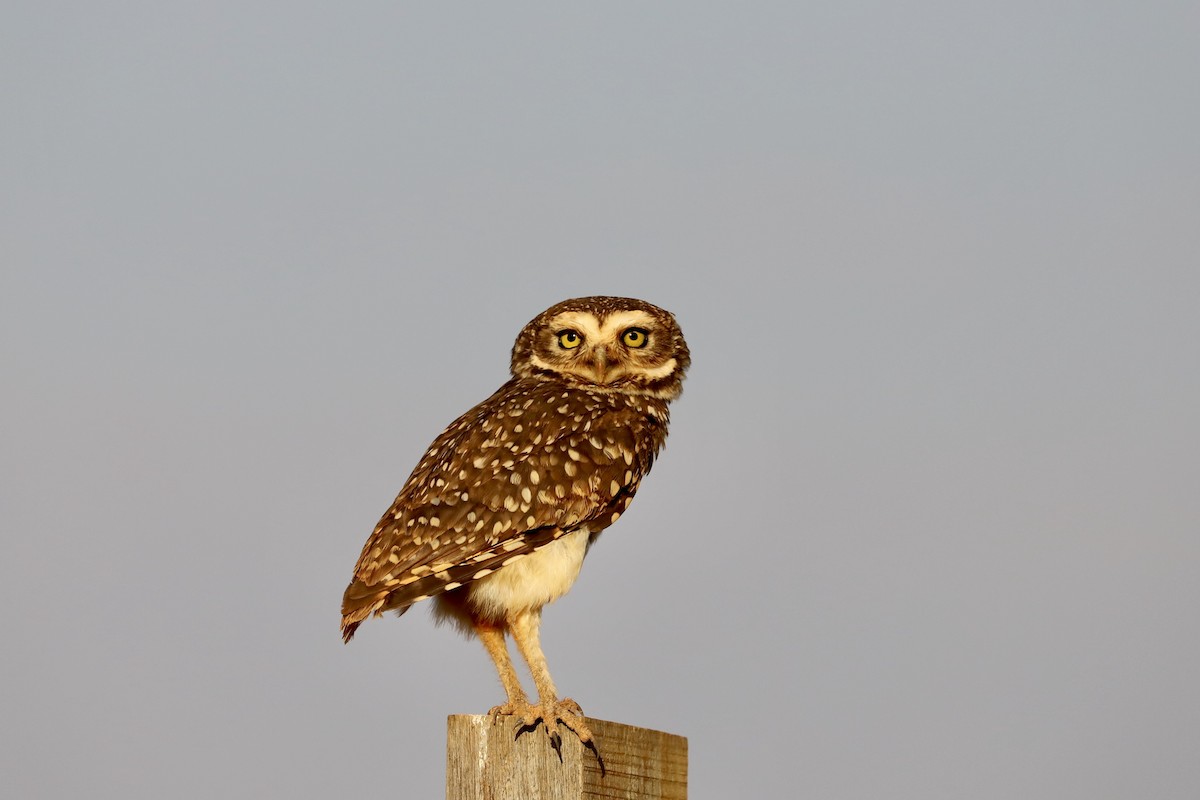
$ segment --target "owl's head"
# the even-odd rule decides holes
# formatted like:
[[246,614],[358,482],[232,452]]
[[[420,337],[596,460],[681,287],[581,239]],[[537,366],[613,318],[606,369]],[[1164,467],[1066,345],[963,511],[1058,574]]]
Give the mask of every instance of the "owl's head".
[[597,296],[566,300],[547,309],[526,325],[517,338],[512,351],[511,372],[517,377],[560,381],[573,386],[651,396],[669,400],[679,396],[690,359],[689,350],[674,316],[666,310],[637,299]]

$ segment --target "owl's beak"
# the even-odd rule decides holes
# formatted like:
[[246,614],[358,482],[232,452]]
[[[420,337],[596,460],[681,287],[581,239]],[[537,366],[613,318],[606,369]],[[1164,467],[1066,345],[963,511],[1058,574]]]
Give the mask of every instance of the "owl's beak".
[[596,380],[598,384],[605,384],[608,370],[608,353],[605,345],[599,345],[595,348],[594,361]]

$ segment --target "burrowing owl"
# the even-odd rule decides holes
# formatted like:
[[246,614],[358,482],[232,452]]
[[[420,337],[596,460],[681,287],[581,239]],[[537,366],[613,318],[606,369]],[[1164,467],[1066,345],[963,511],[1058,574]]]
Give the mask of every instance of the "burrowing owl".
[[[668,403],[679,396],[691,355],[672,314],[639,299],[588,297],[563,301],[540,314],[522,329],[511,352],[511,379],[487,399],[454,421],[436,438],[366,542],[342,602],[342,634],[348,642],[365,618],[391,610],[401,614],[418,601],[435,597],[435,613],[479,637],[495,664],[508,699],[490,713],[518,716],[527,730],[541,723],[557,750],[559,722],[595,749],[578,703],[559,698],[538,641],[542,607],[567,593],[577,576],[590,544],[625,511],[667,437]],[[530,669],[539,703],[530,704],[510,660],[505,636],[510,633]]]

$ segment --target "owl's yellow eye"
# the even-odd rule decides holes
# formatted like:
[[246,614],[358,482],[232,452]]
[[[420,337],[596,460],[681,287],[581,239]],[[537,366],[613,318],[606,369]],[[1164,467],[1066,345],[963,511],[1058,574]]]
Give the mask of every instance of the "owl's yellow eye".
[[629,328],[622,335],[622,342],[627,346],[633,348],[640,348],[645,346],[648,340],[648,336],[645,330],[638,328]]
[[558,333],[558,342],[560,346],[565,349],[573,349],[579,346],[583,340],[581,335],[576,330],[567,329]]

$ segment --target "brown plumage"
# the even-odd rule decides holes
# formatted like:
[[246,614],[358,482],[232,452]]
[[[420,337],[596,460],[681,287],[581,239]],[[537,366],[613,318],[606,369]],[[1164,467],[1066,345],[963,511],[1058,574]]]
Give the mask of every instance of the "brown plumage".
[[[519,715],[528,728],[542,721],[557,746],[556,720],[592,744],[577,703],[558,699],[538,642],[541,608],[570,589],[589,545],[624,512],[666,440],[669,402],[679,396],[691,356],[673,315],[651,304],[627,298],[591,297],[563,301],[539,315],[521,330],[512,351],[512,378],[490,397],[457,419],[434,441],[368,539],[343,598],[342,633],[348,642],[365,618],[391,610],[402,613],[419,600],[436,597],[438,614],[477,634],[495,662],[509,700],[492,713]],[[529,705],[508,656],[504,635],[511,634],[529,665],[539,693],[539,705]]]

